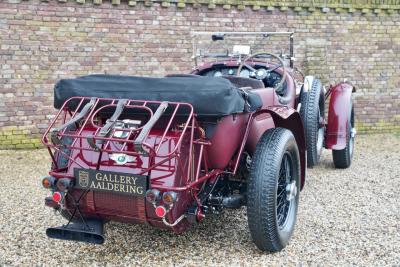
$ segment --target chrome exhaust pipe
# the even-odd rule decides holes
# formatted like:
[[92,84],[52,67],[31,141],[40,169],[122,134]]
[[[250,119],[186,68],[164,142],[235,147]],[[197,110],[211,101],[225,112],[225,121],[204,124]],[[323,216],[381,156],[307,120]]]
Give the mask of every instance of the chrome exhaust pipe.
[[46,235],[50,238],[65,240],[84,242],[94,244],[103,244],[105,240],[103,229],[103,222],[99,220],[93,220],[87,219],[86,223],[80,222],[69,224],[71,225],[56,227],[48,228],[46,231]]

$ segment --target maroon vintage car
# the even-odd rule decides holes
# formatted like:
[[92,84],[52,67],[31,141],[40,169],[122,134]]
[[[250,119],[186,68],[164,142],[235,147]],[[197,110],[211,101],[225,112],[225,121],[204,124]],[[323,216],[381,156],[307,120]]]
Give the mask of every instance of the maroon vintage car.
[[[300,191],[304,186],[307,166],[311,167],[318,163],[322,148],[332,149],[334,165],[339,168],[349,168],[352,158],[355,132],[352,99],[353,85],[344,82],[330,87],[326,92],[320,81],[312,76],[303,76],[294,68],[293,32],[261,33],[193,33],[196,65],[191,74],[179,74],[158,78],[111,75],[92,75],[59,81],[55,88],[54,105],[59,111],[41,139],[51,153],[52,165],[49,175],[43,178],[42,183],[52,194],[45,199],[45,204],[54,209],[68,220],[64,226],[47,228],[47,235],[52,238],[81,241],[99,244],[104,243],[103,224],[109,221],[146,224],[180,233],[212,213],[220,213],[225,208],[237,208],[247,206],[248,223],[252,238],[260,250],[279,251],[286,246],[294,230]],[[270,42],[275,36],[288,38],[289,53],[278,55],[256,50],[260,41]],[[234,45],[232,50],[223,48],[223,42],[229,45],[238,41],[238,36],[245,40],[257,39],[249,45]],[[206,49],[198,49],[198,44],[204,44],[204,37],[211,43]],[[325,101],[330,96],[328,119],[325,118]]]

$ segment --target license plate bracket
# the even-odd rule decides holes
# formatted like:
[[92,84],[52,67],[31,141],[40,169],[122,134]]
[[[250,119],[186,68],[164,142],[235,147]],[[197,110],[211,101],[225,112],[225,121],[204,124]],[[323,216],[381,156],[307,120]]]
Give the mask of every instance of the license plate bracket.
[[74,175],[76,179],[75,188],[86,190],[100,191],[105,192],[134,196],[144,197],[148,186],[148,176],[144,175],[131,174],[125,173],[79,168],[74,168]]

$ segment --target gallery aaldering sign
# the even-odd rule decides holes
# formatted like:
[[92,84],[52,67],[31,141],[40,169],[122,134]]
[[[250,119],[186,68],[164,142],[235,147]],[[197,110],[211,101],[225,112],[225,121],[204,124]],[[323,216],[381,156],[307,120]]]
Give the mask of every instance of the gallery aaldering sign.
[[94,170],[90,169],[80,169],[76,168],[74,171],[74,175],[76,179],[75,188],[84,189],[89,189],[95,191],[106,191],[112,193],[114,193],[137,196],[145,196],[148,181],[148,177],[143,175],[139,175],[115,172]]

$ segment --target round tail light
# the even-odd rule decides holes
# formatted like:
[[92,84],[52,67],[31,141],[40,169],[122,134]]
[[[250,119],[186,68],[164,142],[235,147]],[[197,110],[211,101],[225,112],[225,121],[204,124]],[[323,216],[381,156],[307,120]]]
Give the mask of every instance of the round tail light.
[[72,180],[68,178],[62,178],[58,180],[56,184],[57,188],[61,191],[65,191],[72,187]]
[[158,202],[160,199],[160,195],[161,197],[160,191],[156,189],[151,189],[146,192],[146,200],[150,203],[154,204]]
[[165,217],[165,216],[167,212],[165,207],[163,206],[157,206],[155,210],[156,215],[161,218]]
[[175,202],[177,198],[177,193],[172,191],[168,191],[170,192],[165,192],[163,195],[163,202],[168,205],[170,205],[174,203],[175,203]]
[[60,192],[57,191],[53,193],[52,197],[53,201],[57,202],[57,203],[61,202],[63,198],[63,194]]
[[56,179],[53,177],[51,176],[47,176],[42,179],[42,186],[47,189],[52,188],[53,188],[56,182]]

